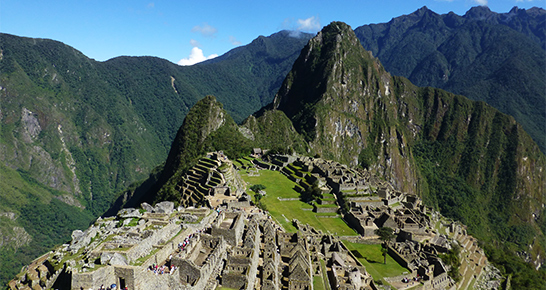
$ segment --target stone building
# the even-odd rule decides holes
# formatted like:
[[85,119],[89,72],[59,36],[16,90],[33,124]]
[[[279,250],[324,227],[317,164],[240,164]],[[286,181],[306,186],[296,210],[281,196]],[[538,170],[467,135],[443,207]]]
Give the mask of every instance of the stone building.
[[256,219],[251,219],[244,234],[243,247],[233,247],[229,252],[225,267],[222,273],[222,286],[224,287],[238,289],[246,289],[250,290],[255,288],[255,282],[257,274],[258,264],[260,252],[260,233],[257,220]]
[[227,243],[232,246],[237,246],[242,236],[244,228],[244,219],[246,215],[244,211],[230,212],[222,211],[215,220],[212,224],[211,233],[214,236],[223,236]]

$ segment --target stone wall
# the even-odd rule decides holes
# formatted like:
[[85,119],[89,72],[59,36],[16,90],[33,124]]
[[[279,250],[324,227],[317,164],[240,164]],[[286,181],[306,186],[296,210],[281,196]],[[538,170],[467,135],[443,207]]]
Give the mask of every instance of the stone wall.
[[355,216],[353,212],[350,212],[346,214],[345,213],[344,218],[345,220],[349,226],[357,231],[360,235],[364,236],[365,234],[365,232],[364,227],[363,227],[359,218]]
[[193,260],[188,260],[177,257],[173,258],[172,264],[179,267],[179,272],[180,283],[184,284],[189,283],[190,285],[186,286],[186,289],[204,289],[211,275],[226,257],[226,249],[227,245],[225,241],[222,237],[214,237],[207,235],[202,235],[200,241],[201,245],[193,249],[193,252],[199,252],[201,248],[208,248],[213,250],[211,252],[206,258],[203,265],[201,266],[196,265]]
[[173,222],[168,224],[154,233],[153,235],[143,240],[133,247],[126,252],[126,257],[129,263],[133,262],[139,258],[144,256],[148,254],[152,249],[156,245],[160,244],[160,242],[164,242],[169,240],[181,230],[181,226]]
[[315,212],[318,213],[336,213],[338,211],[338,207],[317,207],[315,204]]
[[135,288],[129,288],[127,289],[136,290],[163,289],[178,290],[186,289],[186,285],[180,283],[179,277],[178,273],[179,269],[177,269],[170,275],[155,275],[152,271],[148,271],[140,269],[136,276]]
[[71,290],[79,290],[85,288],[99,289],[101,285],[110,285],[116,283],[116,279],[114,271],[114,267],[110,266],[106,266],[95,270],[93,272],[79,273],[72,272]]
[[409,269],[409,262],[397,252],[397,251],[390,247],[388,247],[388,254],[403,267]]
[[[214,225],[211,229],[211,234],[214,236],[223,236],[227,243],[233,246],[237,245],[241,239],[244,228],[244,216],[245,216],[243,212],[233,213],[229,213],[223,212],[218,218]],[[232,217],[233,221],[229,228],[222,228],[221,225],[224,219],[227,219]]]

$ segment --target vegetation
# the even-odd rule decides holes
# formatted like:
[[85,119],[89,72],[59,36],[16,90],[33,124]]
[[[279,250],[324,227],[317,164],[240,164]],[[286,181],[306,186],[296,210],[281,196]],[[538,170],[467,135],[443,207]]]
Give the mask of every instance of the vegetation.
[[[338,43],[333,25],[324,30],[323,39],[308,44],[309,60],[300,57],[286,78],[276,103],[246,119],[244,125],[251,133],[237,127],[236,123],[270,102],[301,49],[310,37],[294,38],[283,32],[267,37],[260,37],[251,44],[210,61],[191,67],[181,67],[161,59],[148,57],[120,57],[104,62],[93,61],[78,51],[59,42],[0,34],[1,63],[0,68],[2,119],[0,130],[1,188],[0,210],[16,214],[16,219],[0,217],[1,234],[13,235],[13,228],[23,226],[33,239],[22,247],[2,247],[0,262],[18,267],[53,246],[68,240],[72,229],[81,228],[110,208],[121,191],[127,189],[135,197],[178,201],[174,185],[205,151],[222,150],[232,159],[247,155],[252,147],[272,148],[272,152],[315,154],[345,162],[356,162],[368,169],[383,167],[396,173],[405,172],[421,192],[426,203],[469,226],[469,232],[485,242],[486,254],[507,275],[512,275],[512,287],[531,288],[546,280],[544,270],[536,271],[515,254],[532,246],[532,256],[544,255],[545,210],[539,208],[544,181],[535,171],[544,167],[544,157],[523,130],[508,117],[480,102],[474,103],[439,90],[415,88],[404,78],[392,78],[392,101],[399,105],[396,109],[384,99],[388,96],[382,78],[387,76],[380,63],[348,42]],[[532,13],[524,13],[528,20],[515,16],[500,24],[494,23],[499,16],[487,11],[474,11],[467,16],[437,15],[423,8],[405,21],[361,27],[355,31],[362,44],[383,61],[391,73],[405,75],[419,85],[437,86],[491,103],[519,120],[544,151],[545,65],[544,40],[536,33],[539,22]],[[325,230],[332,226],[338,228],[340,234],[354,234],[339,218],[322,219],[302,209],[311,207],[299,201],[279,201],[277,197],[298,197],[292,182],[279,186],[259,180],[268,187],[268,195],[260,200],[286,228],[290,229],[290,219],[301,216],[301,221]],[[327,146],[324,138],[336,129],[319,126],[326,118],[345,117],[365,136],[360,143],[343,143],[355,153]],[[351,112],[337,98],[340,87],[328,86],[334,80],[339,83],[355,83],[379,98],[358,100],[365,108],[366,116]],[[217,105],[213,96],[197,102],[202,96],[214,94],[226,105],[213,113],[209,109]],[[37,135],[28,134],[26,128],[35,122],[40,125]],[[342,54],[354,56],[343,60],[339,70],[332,69]],[[166,158],[173,139],[171,151],[164,166],[155,167]],[[289,90],[298,97],[283,100]],[[398,157],[408,161],[407,168],[401,167]],[[31,120],[22,120],[21,115],[26,109]],[[524,172],[531,182],[521,179],[518,172]],[[327,96],[331,102],[319,102],[320,96]],[[0,283],[11,275],[2,272]],[[220,118],[223,126],[212,129]],[[313,141],[315,153],[305,141]],[[530,212],[540,213],[535,221]],[[61,200],[81,206],[85,209],[69,205]],[[489,16],[478,20],[482,12]]]
[[250,190],[254,191],[255,193],[259,193],[259,191],[264,190],[266,187],[264,185],[260,184],[255,184],[250,187]]
[[422,87],[427,86],[441,88],[454,93],[464,95],[471,99],[484,101],[505,113],[513,116],[533,138],[543,152],[546,152],[546,134],[543,129],[546,119],[543,109],[546,105],[546,58],[544,33],[540,34],[541,13],[519,10],[516,17],[509,17],[505,14],[498,14],[484,7],[474,7],[464,16],[459,16],[452,13],[439,15],[424,7],[411,14],[398,17],[387,23],[366,25],[356,28],[355,33],[365,49],[371,51],[382,63],[390,73],[408,78],[413,83]]
[[459,282],[461,280],[461,276],[459,272],[459,267],[461,266],[460,255],[461,248],[457,244],[453,243],[451,249],[445,254],[438,255],[449,269],[448,274],[455,282]]
[[353,230],[340,218],[330,218],[332,217],[321,218],[311,211],[312,206],[299,200],[278,200],[285,198],[298,199],[299,193],[294,190],[295,183],[290,180],[278,171],[260,170],[260,176],[254,176],[242,175],[244,181],[250,184],[261,184],[267,187],[267,194],[260,199],[261,203],[265,204],[269,213],[272,215],[287,232],[296,232],[297,230],[292,224],[292,219],[297,219],[304,224],[308,224],[317,229],[334,234],[342,236],[349,235],[357,235],[357,233]]
[[318,185],[320,185],[319,184],[318,180],[306,188],[300,195],[300,199],[304,202],[308,203],[313,201],[318,202],[322,195],[321,191]]
[[387,263],[383,263],[384,258],[382,257],[381,250],[382,246],[379,244],[370,244],[372,245],[365,244],[353,243],[346,241],[343,242],[358,260],[366,267],[366,271],[371,274],[374,280],[380,280],[384,277],[392,277],[401,275],[409,270],[399,264],[391,257],[387,255]]
[[374,233],[379,236],[379,239],[383,242],[383,246],[381,248],[381,252],[384,258],[384,264],[386,264],[386,259],[388,252],[388,247],[390,242],[395,236],[394,231],[392,228],[388,227],[382,227],[375,230]]

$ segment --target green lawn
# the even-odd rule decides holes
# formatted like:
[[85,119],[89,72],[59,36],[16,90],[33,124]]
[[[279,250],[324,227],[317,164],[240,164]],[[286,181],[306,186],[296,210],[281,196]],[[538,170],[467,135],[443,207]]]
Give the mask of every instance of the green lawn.
[[313,289],[316,290],[326,290],[323,279],[321,276],[313,276]]
[[296,218],[302,223],[311,225],[313,227],[322,231],[343,236],[346,235],[357,235],[357,233],[353,230],[340,218],[317,218],[315,213],[311,211],[304,211],[303,209],[310,209],[313,207],[298,200],[290,201],[281,201],[276,198],[299,198],[299,193],[294,190],[295,183],[279,172],[267,170],[259,170],[260,176],[249,176],[242,171],[240,171],[242,178],[247,182],[249,187],[255,184],[261,184],[265,186],[266,196],[263,197],[262,202],[266,205],[269,212],[282,226],[287,232],[297,232],[292,223],[292,219]]
[[367,272],[371,274],[374,280],[378,280],[384,277],[392,277],[401,275],[405,272],[409,272],[410,271],[399,264],[391,257],[387,254],[387,263],[383,264],[384,259],[381,253],[381,244],[375,244],[369,245],[365,244],[353,243],[347,241],[343,241],[349,250],[353,252],[357,258],[366,268]]

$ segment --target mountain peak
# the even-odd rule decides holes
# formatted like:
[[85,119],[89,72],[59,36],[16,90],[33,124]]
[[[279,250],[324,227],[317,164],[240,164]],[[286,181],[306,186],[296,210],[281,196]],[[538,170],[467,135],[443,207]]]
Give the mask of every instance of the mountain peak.
[[486,20],[494,16],[496,13],[492,12],[487,6],[476,6],[474,7],[473,7],[465,13],[464,17],[468,19],[481,20]]
[[[357,160],[368,128],[363,124],[369,120],[377,97],[383,98],[392,96],[390,86],[391,78],[380,63],[371,54],[363,48],[350,26],[341,22],[333,22],[321,30],[307,45],[301,52],[292,69],[288,74],[274,100],[273,108],[283,111],[293,123],[295,129],[309,142],[311,147],[323,157],[341,161],[354,165],[358,164]],[[345,145],[343,150],[337,147],[340,143]]]
[[346,85],[353,70],[355,75],[361,75],[363,71],[368,72],[367,67],[372,60],[371,54],[364,50],[351,27],[343,22],[333,22],[326,26],[312,39],[307,44],[294,64],[292,71],[289,73],[274,100],[273,108],[283,110],[290,119],[299,113],[301,118],[301,106],[308,106],[316,103],[321,99],[334,99],[340,96],[331,92],[329,86],[340,84]]
[[217,101],[215,97],[209,95],[198,101],[189,111],[173,142],[165,167],[163,174],[168,180],[180,166],[183,163],[199,154],[202,144],[209,134],[215,131],[225,123],[227,115],[221,103]]

